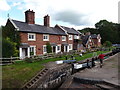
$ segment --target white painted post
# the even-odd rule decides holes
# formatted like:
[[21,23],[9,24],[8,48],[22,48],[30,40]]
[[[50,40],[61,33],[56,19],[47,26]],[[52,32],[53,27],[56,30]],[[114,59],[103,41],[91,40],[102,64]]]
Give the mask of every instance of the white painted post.
[[36,54],[36,45],[34,48],[34,57]]
[[19,51],[19,56],[21,60],[22,58],[22,48],[20,46]]
[[53,46],[51,46],[52,48],[52,54],[53,52]]
[[56,48],[55,52],[57,53],[57,45],[56,47],[55,50]]
[[30,56],[30,47],[27,48],[27,54],[29,58]]
[[69,52],[69,44],[67,47],[67,52]]
[[64,53],[66,50],[65,45],[64,47]]

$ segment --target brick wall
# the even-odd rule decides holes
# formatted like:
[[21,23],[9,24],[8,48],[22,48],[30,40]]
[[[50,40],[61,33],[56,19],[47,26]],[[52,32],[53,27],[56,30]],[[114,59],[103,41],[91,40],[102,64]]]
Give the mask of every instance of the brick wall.
[[93,39],[95,46],[97,47],[101,46],[101,42],[98,42],[98,39]]
[[36,47],[36,55],[44,54],[43,53],[43,45],[46,45],[47,42],[59,44],[61,44],[65,42],[69,44],[73,44],[73,40],[68,40],[68,36],[66,37],[66,41],[62,41],[62,36],[60,35],[49,35],[49,41],[43,41],[43,34],[36,34],[36,41],[28,41],[28,33],[26,33],[20,32],[21,42],[22,43],[28,43],[30,45],[35,45]]

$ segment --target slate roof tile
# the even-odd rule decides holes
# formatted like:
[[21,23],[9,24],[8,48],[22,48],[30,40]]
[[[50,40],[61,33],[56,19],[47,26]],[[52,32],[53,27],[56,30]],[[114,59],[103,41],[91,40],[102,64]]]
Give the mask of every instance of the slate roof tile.
[[45,34],[49,34],[62,35],[66,35],[66,33],[60,29],[52,27],[47,27],[42,25],[32,24],[27,24],[27,23],[15,20],[12,20],[19,29],[19,31],[25,32],[38,33]]

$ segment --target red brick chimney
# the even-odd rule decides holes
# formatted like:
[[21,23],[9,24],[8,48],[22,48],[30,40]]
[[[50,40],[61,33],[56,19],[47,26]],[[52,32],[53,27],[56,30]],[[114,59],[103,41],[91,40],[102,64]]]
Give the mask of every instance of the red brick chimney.
[[86,32],[85,35],[91,35],[91,33],[90,32]]
[[32,11],[34,10],[30,11],[30,9],[26,11],[25,12],[25,22],[29,24],[35,24],[35,19],[34,21],[35,17],[35,12]]
[[45,17],[44,15],[44,26],[50,27],[50,16],[46,15]]

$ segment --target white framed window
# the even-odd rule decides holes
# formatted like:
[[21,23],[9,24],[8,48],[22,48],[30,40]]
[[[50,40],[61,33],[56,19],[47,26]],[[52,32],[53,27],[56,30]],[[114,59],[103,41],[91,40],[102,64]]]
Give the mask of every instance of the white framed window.
[[46,45],[43,45],[43,54],[47,53],[47,49]]
[[69,40],[73,40],[73,35],[69,35]]
[[30,55],[36,55],[36,46],[30,46]]
[[66,41],[66,36],[62,36],[62,41]]
[[88,40],[91,42],[91,39]]
[[36,39],[36,34],[34,33],[28,33],[28,41],[35,41]]
[[49,35],[47,34],[43,34],[43,41],[49,41]]
[[70,44],[69,45],[69,50],[72,50],[72,46],[74,45]]
[[102,41],[100,40],[102,39],[98,39],[98,42]]
[[79,36],[78,35],[74,35],[74,39],[79,39]]
[[57,52],[60,52],[61,50],[61,45],[57,45]]

